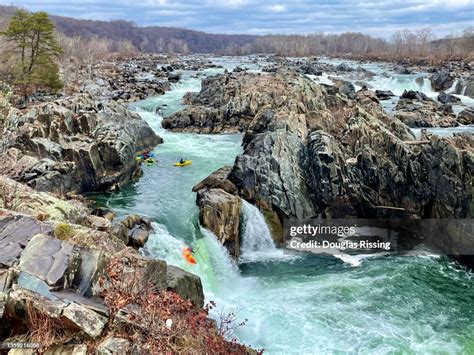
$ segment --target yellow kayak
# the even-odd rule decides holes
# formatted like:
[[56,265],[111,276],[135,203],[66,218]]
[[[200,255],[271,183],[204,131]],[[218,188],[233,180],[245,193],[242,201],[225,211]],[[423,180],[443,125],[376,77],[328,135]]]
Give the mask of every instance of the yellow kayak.
[[187,160],[182,163],[178,162],[177,162],[173,165],[175,166],[179,166],[177,167],[184,166],[192,164],[192,160]]

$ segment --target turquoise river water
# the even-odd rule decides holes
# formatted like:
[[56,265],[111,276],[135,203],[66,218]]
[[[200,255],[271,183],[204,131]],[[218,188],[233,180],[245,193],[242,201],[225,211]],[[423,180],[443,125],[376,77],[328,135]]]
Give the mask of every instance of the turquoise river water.
[[[139,102],[131,106],[164,138],[164,143],[156,148],[158,163],[152,166],[144,166],[144,177],[119,192],[99,197],[98,203],[116,210],[119,214],[138,213],[154,221],[155,231],[142,252],[181,267],[201,277],[207,299],[218,303],[214,315],[235,311],[239,320],[248,319],[246,325],[237,329],[235,334],[241,342],[257,348],[264,348],[268,354],[347,354],[474,354],[474,281],[471,274],[443,257],[424,252],[410,256],[386,256],[364,260],[359,266],[355,267],[329,255],[293,254],[275,248],[261,214],[252,206],[246,203],[244,210],[243,257],[239,264],[234,263],[212,234],[199,226],[195,195],[191,190],[195,184],[223,165],[232,165],[236,155],[241,152],[241,135],[206,135],[171,133],[161,129],[161,117],[154,112],[157,107],[162,107],[164,117],[181,108],[181,98],[186,92],[200,90],[200,79],[193,77],[194,73],[184,73],[183,79],[164,95]],[[198,265],[187,264],[181,255],[181,247],[191,243],[197,250]],[[183,168],[175,168],[172,164],[182,157],[193,159],[193,165]],[[204,71],[205,76],[219,71],[214,69]]]

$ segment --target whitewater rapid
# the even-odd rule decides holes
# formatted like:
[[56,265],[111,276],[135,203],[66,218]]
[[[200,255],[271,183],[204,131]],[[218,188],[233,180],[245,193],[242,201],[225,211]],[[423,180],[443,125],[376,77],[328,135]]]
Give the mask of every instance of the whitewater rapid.
[[[185,73],[182,80],[164,95],[139,102],[132,106],[153,128],[164,139],[164,143],[156,148],[157,164],[144,168],[144,175],[139,182],[129,185],[121,191],[101,197],[98,201],[123,215],[137,213],[152,219],[155,230],[142,252],[151,257],[163,259],[200,276],[207,301],[214,301],[218,304],[211,315],[219,320],[219,313],[235,312],[239,321],[247,319],[246,325],[237,329],[235,334],[241,342],[257,348],[264,348],[268,354],[363,353],[391,354],[396,353],[432,353],[457,354],[472,352],[474,341],[474,311],[472,306],[474,288],[471,274],[458,268],[447,259],[431,255],[392,256],[366,259],[357,268],[332,256],[307,253],[293,254],[276,247],[261,212],[249,203],[244,202],[242,217],[242,259],[238,262],[232,259],[213,234],[199,226],[195,195],[191,191],[192,187],[215,170],[225,165],[232,165],[236,156],[242,152],[241,135],[204,135],[167,132],[161,128],[161,117],[155,113],[157,107],[161,107],[164,117],[182,108],[181,100],[186,92],[200,90],[200,80],[195,73]],[[197,265],[190,265],[182,258],[181,251],[184,245],[192,245],[196,251]],[[193,165],[185,168],[174,168],[173,163],[183,156],[193,159]],[[240,61],[233,59],[225,64],[229,70]],[[222,68],[203,71],[205,75],[221,72]]]

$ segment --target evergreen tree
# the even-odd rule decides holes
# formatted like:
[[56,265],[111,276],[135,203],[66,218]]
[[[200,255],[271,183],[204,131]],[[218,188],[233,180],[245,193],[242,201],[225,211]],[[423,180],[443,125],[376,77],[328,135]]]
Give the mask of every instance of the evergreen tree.
[[61,88],[62,84],[59,75],[59,68],[55,60],[61,54],[62,50],[57,43],[54,32],[55,26],[49,19],[48,14],[44,12],[30,13],[24,10],[18,10],[14,15],[6,30],[0,33],[13,45],[9,51],[9,55],[14,56],[16,60],[13,70],[16,84],[20,86],[25,96],[37,90],[46,89],[51,89],[55,91]]

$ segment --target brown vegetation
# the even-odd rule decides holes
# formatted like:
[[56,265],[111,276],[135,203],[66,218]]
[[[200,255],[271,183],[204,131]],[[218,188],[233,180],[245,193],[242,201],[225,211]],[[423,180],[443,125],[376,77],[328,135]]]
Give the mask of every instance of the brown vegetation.
[[[102,295],[109,309],[109,316],[108,331],[115,335],[130,340],[137,348],[153,353],[162,353],[166,352],[179,353],[247,354],[249,349],[233,340],[226,340],[224,336],[230,336],[231,324],[234,320],[233,314],[223,318],[220,327],[216,327],[214,322],[208,318],[209,311],[213,304],[208,305],[201,309],[196,309],[192,302],[182,299],[177,293],[169,291],[157,291],[148,285],[139,283],[141,278],[137,275],[127,279],[123,272],[124,266],[119,258],[111,259],[107,267],[107,280],[102,281],[108,284]],[[170,324],[166,324],[167,320],[171,320]]]
[[[185,300],[173,291],[157,291],[151,284],[143,282],[142,276],[137,272],[132,275],[124,272],[124,260],[117,256],[110,260],[106,268],[106,273],[100,280],[103,289],[102,296],[108,308],[108,324],[99,338],[92,340],[85,340],[81,334],[64,326],[63,321],[49,315],[30,304],[26,308],[26,323],[29,331],[22,341],[39,344],[40,348],[36,350],[42,353],[53,346],[63,344],[69,341],[73,343],[87,342],[89,352],[94,353],[101,342],[109,337],[129,340],[132,350],[142,353],[205,354],[256,354],[261,353],[237,343],[233,335],[234,328],[243,325],[235,322],[235,314],[222,315],[219,328],[208,316],[213,303],[200,310],[191,301]],[[11,336],[19,337],[14,331]]]

